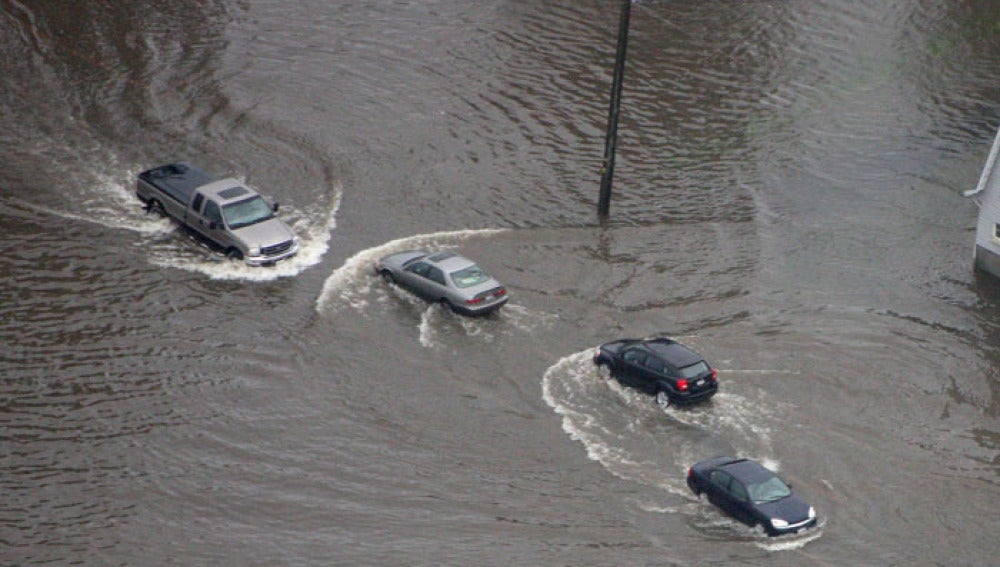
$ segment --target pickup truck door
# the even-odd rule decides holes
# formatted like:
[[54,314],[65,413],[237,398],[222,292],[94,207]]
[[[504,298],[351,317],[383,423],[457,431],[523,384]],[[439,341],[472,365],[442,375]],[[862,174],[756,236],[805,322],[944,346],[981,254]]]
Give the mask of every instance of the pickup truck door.
[[231,242],[229,235],[222,221],[221,209],[217,203],[210,199],[206,199],[199,192],[193,199],[191,208],[188,213],[188,225],[223,248],[228,248]]

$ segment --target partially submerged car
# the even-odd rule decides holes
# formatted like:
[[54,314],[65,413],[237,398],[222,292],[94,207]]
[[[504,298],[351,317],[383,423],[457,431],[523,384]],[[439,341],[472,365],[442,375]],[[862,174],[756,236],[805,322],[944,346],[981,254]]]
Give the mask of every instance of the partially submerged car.
[[702,356],[676,341],[668,338],[633,339],[627,338],[604,343],[598,347],[593,356],[594,365],[608,369],[610,375],[621,383],[656,397],[657,402],[664,408],[672,403],[687,404],[708,400],[718,391],[717,372],[709,366]]
[[753,460],[728,457],[715,457],[697,463],[688,470],[687,485],[697,495],[705,494],[710,502],[735,519],[749,526],[761,529],[772,537],[801,531],[817,525],[817,517],[815,509],[794,493],[789,485],[783,482],[775,473]]
[[161,215],[170,217],[233,259],[243,260],[248,266],[272,265],[297,253],[300,245],[298,238],[287,224],[277,218],[278,204],[268,205],[259,194],[232,178],[219,179],[196,167],[181,162],[164,165],[141,172],[137,178],[136,193],[148,212],[154,211]]
[[377,260],[374,265],[375,272],[388,282],[393,283],[428,301],[442,304],[458,313],[471,316],[484,315],[496,311],[510,299],[506,288],[471,260],[452,252],[431,252],[420,250],[410,250],[389,255]]

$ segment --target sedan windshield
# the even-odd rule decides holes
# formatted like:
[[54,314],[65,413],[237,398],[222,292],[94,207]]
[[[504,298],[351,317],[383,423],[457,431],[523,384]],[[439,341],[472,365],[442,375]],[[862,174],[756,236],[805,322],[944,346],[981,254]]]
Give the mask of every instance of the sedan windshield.
[[478,266],[474,265],[449,274],[451,278],[457,287],[462,288],[472,287],[486,281],[491,277]]
[[236,229],[271,219],[274,216],[272,210],[260,196],[255,197],[224,206],[223,212],[227,225],[232,229]]
[[771,502],[787,497],[791,494],[790,490],[776,475],[763,482],[748,485],[748,491],[751,499],[755,504],[759,504]]
[[694,364],[680,369],[681,376],[684,378],[694,378],[709,370],[708,365],[703,361]]

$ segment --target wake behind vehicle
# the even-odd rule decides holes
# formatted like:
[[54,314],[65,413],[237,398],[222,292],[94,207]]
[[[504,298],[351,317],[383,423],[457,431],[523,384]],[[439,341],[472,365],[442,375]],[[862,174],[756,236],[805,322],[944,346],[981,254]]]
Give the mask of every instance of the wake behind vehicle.
[[611,376],[623,384],[654,396],[662,408],[673,404],[689,404],[707,400],[718,391],[717,372],[708,365],[704,358],[685,346],[669,338],[633,339],[629,338],[608,342],[598,346],[593,357],[594,364],[608,369]]
[[452,252],[442,252],[432,253],[420,250],[411,250],[388,255],[376,261],[374,265],[375,272],[388,282],[393,283],[428,301],[445,305],[455,312],[470,316],[486,315],[502,307],[509,299],[506,288],[471,260]]
[[259,194],[231,178],[218,179],[195,167],[182,163],[171,163],[139,173],[136,188],[137,197],[146,205],[147,212],[154,211],[174,219],[226,253],[229,257],[242,260],[250,266],[270,265],[296,254],[299,249],[299,240],[288,226],[275,216],[279,204],[268,205]]
[[688,470],[687,485],[697,495],[706,494],[709,501],[735,519],[751,527],[758,527],[772,537],[801,531],[815,526],[817,522],[815,509],[799,497],[773,472],[753,460],[728,457],[716,457],[698,462]]

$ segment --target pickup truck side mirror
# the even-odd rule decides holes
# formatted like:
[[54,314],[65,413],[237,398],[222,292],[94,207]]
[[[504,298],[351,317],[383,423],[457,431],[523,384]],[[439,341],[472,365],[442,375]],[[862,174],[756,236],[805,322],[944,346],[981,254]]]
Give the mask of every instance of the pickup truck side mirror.
[[272,206],[272,208],[273,212],[277,213],[279,209],[279,205],[280,206],[278,202],[275,202]]
[[219,228],[219,224],[215,221],[211,221],[207,227],[211,230],[215,230]]

